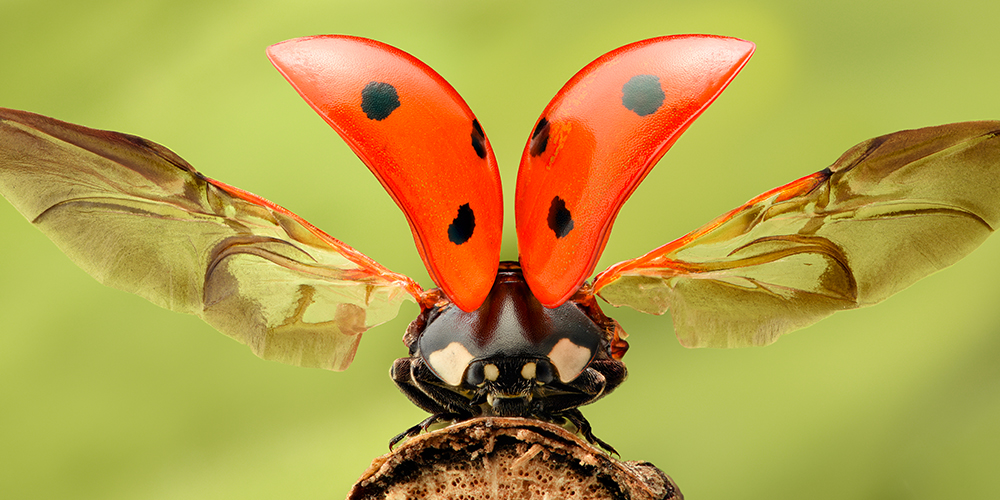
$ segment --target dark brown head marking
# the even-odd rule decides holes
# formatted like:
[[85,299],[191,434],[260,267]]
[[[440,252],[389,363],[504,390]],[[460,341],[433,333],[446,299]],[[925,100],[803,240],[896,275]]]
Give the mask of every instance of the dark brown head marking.
[[661,86],[659,78],[655,75],[641,74],[633,77],[622,86],[622,102],[624,106],[635,113],[640,116],[646,116],[656,112],[663,103],[665,98],[665,94]]
[[371,81],[362,89],[361,94],[362,100],[361,107],[369,119],[380,121],[385,119],[396,109],[400,106],[400,101],[396,89],[390,84],[382,82]]

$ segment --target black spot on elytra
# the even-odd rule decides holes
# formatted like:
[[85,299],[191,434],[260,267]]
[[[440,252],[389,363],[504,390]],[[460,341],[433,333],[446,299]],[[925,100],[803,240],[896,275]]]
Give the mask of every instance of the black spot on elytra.
[[478,157],[482,159],[486,159],[485,135],[478,121],[474,119],[472,123],[473,127],[471,135],[472,145]]
[[550,207],[547,220],[549,228],[553,230],[557,238],[565,237],[574,227],[574,222],[570,212],[566,207],[565,201],[557,196],[555,196],[552,201]]
[[548,120],[543,117],[539,121],[531,136],[529,151],[530,156],[540,156],[546,149],[549,136],[549,131],[550,129]]
[[373,120],[380,121],[385,119],[396,109],[400,106],[400,102],[398,94],[395,88],[390,83],[371,81],[362,89],[361,94],[362,99],[361,106],[367,117]]
[[655,75],[644,74],[633,77],[622,86],[622,102],[624,106],[635,113],[640,116],[646,116],[656,112],[663,103],[665,98],[665,94],[661,86],[659,78]]
[[460,206],[456,217],[449,226],[448,231],[449,240],[457,245],[461,245],[470,239],[473,234],[475,226],[475,218],[474,213],[469,204],[467,203]]

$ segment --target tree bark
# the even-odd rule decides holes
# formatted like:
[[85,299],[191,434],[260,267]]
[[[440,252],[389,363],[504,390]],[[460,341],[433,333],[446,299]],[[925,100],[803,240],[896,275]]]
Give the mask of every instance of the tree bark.
[[469,420],[412,438],[388,454],[375,459],[349,493],[348,500],[387,499],[555,499],[570,498],[576,500],[605,499],[683,499],[682,494],[671,478],[648,462],[619,461],[559,426],[533,419],[488,417]]

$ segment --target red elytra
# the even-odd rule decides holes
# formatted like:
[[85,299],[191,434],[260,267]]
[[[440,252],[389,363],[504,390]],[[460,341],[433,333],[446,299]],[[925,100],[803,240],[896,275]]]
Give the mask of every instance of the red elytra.
[[[616,214],[644,177],[692,121],[715,99],[749,60],[755,45],[739,39],[705,35],[678,35],[641,41],[611,51],[585,67],[560,90],[543,113],[524,150],[517,180],[515,208],[520,261],[530,288],[543,305],[554,308],[569,299],[593,271],[607,241]],[[473,311],[483,302],[496,275],[502,231],[502,197],[495,157],[472,112],[453,88],[439,75],[411,55],[379,42],[347,36],[316,36],[285,41],[268,48],[268,57],[310,105],[343,137],[381,182],[408,218],[419,253],[436,284],[462,310]],[[469,239],[456,242],[453,229],[464,222],[474,219]],[[366,109],[365,92],[375,96]]]
[[267,56],[312,108],[325,119],[371,170],[404,213],[410,225],[418,250],[434,282],[463,310],[474,311],[484,300],[496,277],[501,242],[503,206],[500,179],[495,156],[473,113],[454,89],[442,77],[416,58],[391,46],[371,40],[345,36],[316,36],[290,40],[268,47]]
[[515,210],[520,260],[526,281],[539,301],[547,307],[556,307],[572,296],[592,272],[603,251],[620,208],[661,157],[696,118],[715,100],[751,57],[755,44],[734,38],[700,35],[681,35],[644,40],[616,49],[590,63],[565,85],[545,109],[523,153],[517,179]]

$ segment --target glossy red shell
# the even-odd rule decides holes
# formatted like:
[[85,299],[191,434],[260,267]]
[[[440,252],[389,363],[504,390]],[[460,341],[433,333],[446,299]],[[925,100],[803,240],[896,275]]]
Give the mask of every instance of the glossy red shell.
[[645,40],[616,49],[586,66],[565,85],[546,108],[523,152],[515,192],[515,214],[521,265],[530,288],[544,306],[555,307],[567,300],[593,271],[610,234],[611,227],[620,208],[658,160],[702,111],[708,107],[749,60],[755,44],[738,39],[705,35],[682,35]]
[[473,113],[454,89],[428,66],[401,50],[373,40],[344,36],[318,36],[290,40],[269,47],[267,56],[298,92],[340,135],[372,171],[407,217],[419,252],[435,283],[463,310],[473,311],[483,302],[493,284],[497,272],[502,229],[502,192],[495,156]]

